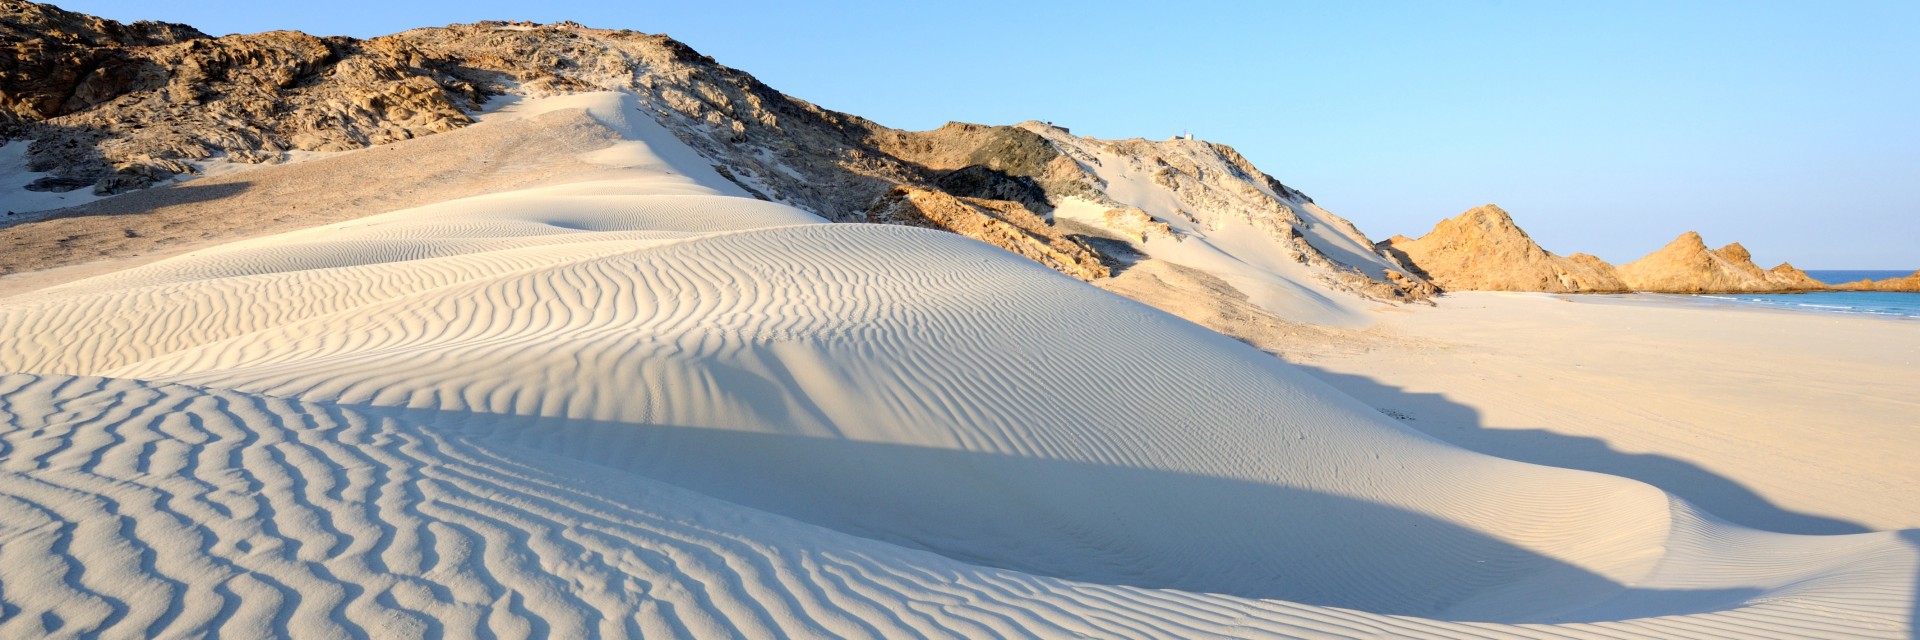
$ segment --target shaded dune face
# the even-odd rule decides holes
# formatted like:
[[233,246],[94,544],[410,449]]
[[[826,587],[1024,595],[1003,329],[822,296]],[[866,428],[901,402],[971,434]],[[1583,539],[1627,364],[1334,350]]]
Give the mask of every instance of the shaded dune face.
[[[471,635],[487,632],[660,637],[767,636],[828,637],[1075,636],[1094,630],[1140,637],[1662,637],[1808,637],[1808,621],[1832,625],[1833,619],[1773,603],[1684,617],[1676,604],[1743,600],[1746,590],[1642,591],[1607,610],[1559,617],[1589,623],[1574,627],[1522,627],[1392,617],[1285,602],[1076,582],[967,563],[796,522],[629,473],[474,433],[501,425],[501,417],[340,406],[220,390],[112,379],[0,375],[0,443],[7,455],[0,463],[0,521],[10,533],[0,568],[10,614],[0,627],[9,636],[107,629],[158,636],[220,630],[281,637]],[[1890,570],[1901,560],[1883,535],[1819,540],[1885,566],[1881,578],[1909,579]],[[1869,609],[1854,609],[1827,637],[1898,637]],[[1829,612],[1849,601],[1822,595],[1818,584],[1790,596]],[[899,449],[901,465],[938,461]],[[1862,576],[1834,572],[1814,583],[1836,580],[1858,584]],[[1834,558],[1801,553],[1793,561],[1811,566]],[[1719,544],[1752,544],[1734,529]],[[758,436],[727,442],[731,454]]]

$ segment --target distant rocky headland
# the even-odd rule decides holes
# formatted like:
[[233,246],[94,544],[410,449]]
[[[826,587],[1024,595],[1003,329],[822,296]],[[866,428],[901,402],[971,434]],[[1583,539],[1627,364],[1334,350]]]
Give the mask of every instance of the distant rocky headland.
[[1864,279],[1860,281],[1835,285],[1831,288],[1836,290],[1855,291],[1919,292],[1920,292],[1920,270],[1915,273],[1904,277],[1879,280]]
[[1545,250],[1515,223],[1510,213],[1490,203],[1441,222],[1429,233],[1417,239],[1397,235],[1376,246],[1444,290],[1515,291],[1565,293],[1730,293],[1843,291],[1920,291],[1920,271],[1909,277],[1834,285],[1820,282],[1787,262],[1766,270],[1753,262],[1750,252],[1738,242],[1711,250],[1699,233],[1690,231],[1643,258],[1616,267],[1593,255],[1576,253],[1564,257]]

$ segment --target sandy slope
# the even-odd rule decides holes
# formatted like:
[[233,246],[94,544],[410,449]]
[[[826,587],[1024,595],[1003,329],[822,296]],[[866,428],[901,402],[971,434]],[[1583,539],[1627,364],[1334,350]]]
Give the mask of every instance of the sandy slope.
[[[1246,174],[1244,170],[1226,163],[1218,150],[1203,142],[1176,139],[1154,144],[1143,140],[1107,141],[1072,136],[1062,129],[1031,122],[1021,125],[1053,143],[1098,180],[1105,196],[1124,206],[1137,208],[1157,224],[1165,224],[1171,235],[1149,233],[1124,240],[1135,250],[1156,261],[1207,272],[1242,292],[1253,305],[1290,320],[1329,326],[1365,326],[1368,311],[1387,304],[1356,295],[1352,287],[1332,277],[1334,272],[1350,270],[1380,282],[1402,268],[1373,251],[1371,244],[1351,223],[1324,210],[1303,195]],[[1056,204],[1055,219],[1097,230],[1113,230],[1105,215],[1112,206],[1071,196]],[[1163,155],[1191,169],[1198,177],[1172,171]],[[1325,258],[1310,257],[1303,249],[1310,249]]]
[[[446,133],[355,151],[328,154],[288,164],[268,165],[227,164],[200,177],[170,186],[133,192],[63,210],[11,216],[0,222],[0,297],[127,268],[204,247],[470,196],[610,177],[618,158],[619,135],[579,109],[552,110],[553,101],[529,109],[513,105],[482,118],[481,124]],[[588,155],[599,150],[611,156]]]
[[0,501],[0,607],[5,635],[261,633],[327,636],[648,634],[656,636],[1545,637],[1905,637],[1920,558],[1898,532],[1808,538],[1735,528],[1639,481],[1489,458],[1426,437],[1251,347],[953,234],[900,227],[822,224],[806,212],[735,196],[688,150],[628,119],[618,95],[575,99],[626,141],[585,159],[621,168],[621,177],[447,202],[203,251],[2,301],[0,377]]

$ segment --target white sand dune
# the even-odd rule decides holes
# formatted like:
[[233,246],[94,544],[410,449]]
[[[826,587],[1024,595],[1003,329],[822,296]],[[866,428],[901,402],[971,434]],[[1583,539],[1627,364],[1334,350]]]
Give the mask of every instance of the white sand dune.
[[1413,432],[1272,356],[958,235],[901,227],[823,224],[806,212],[736,196],[690,151],[611,114],[632,106],[605,95],[574,99],[633,142],[610,155],[629,177],[467,199],[215,248],[0,302],[0,372],[0,475],[0,635],[285,635],[327,637],[618,635],[721,637],[1907,637],[1920,556],[1899,531],[1814,538],[1735,528],[1639,481],[1484,457]]

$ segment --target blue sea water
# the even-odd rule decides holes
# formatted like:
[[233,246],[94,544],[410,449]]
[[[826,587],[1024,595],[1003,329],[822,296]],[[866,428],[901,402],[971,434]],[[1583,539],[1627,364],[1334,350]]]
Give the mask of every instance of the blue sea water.
[[1903,277],[1913,274],[1914,270],[1808,270],[1807,274],[1815,279],[1828,284],[1839,284],[1857,282],[1863,279],[1879,280]]
[[1713,294],[1692,296],[1703,300],[1762,306],[1804,312],[1855,314],[1920,320],[1920,293],[1894,292],[1811,292],[1791,294]]
[[[1760,306],[1798,312],[1852,314],[1891,318],[1920,320],[1920,293],[1835,291],[1821,292],[1770,294],[1744,293],[1687,295],[1685,299],[1711,304],[1730,304]],[[1831,284],[1854,282],[1864,279],[1880,280],[1911,275],[1913,271],[1857,270],[1823,270],[1806,272],[1813,278]]]

